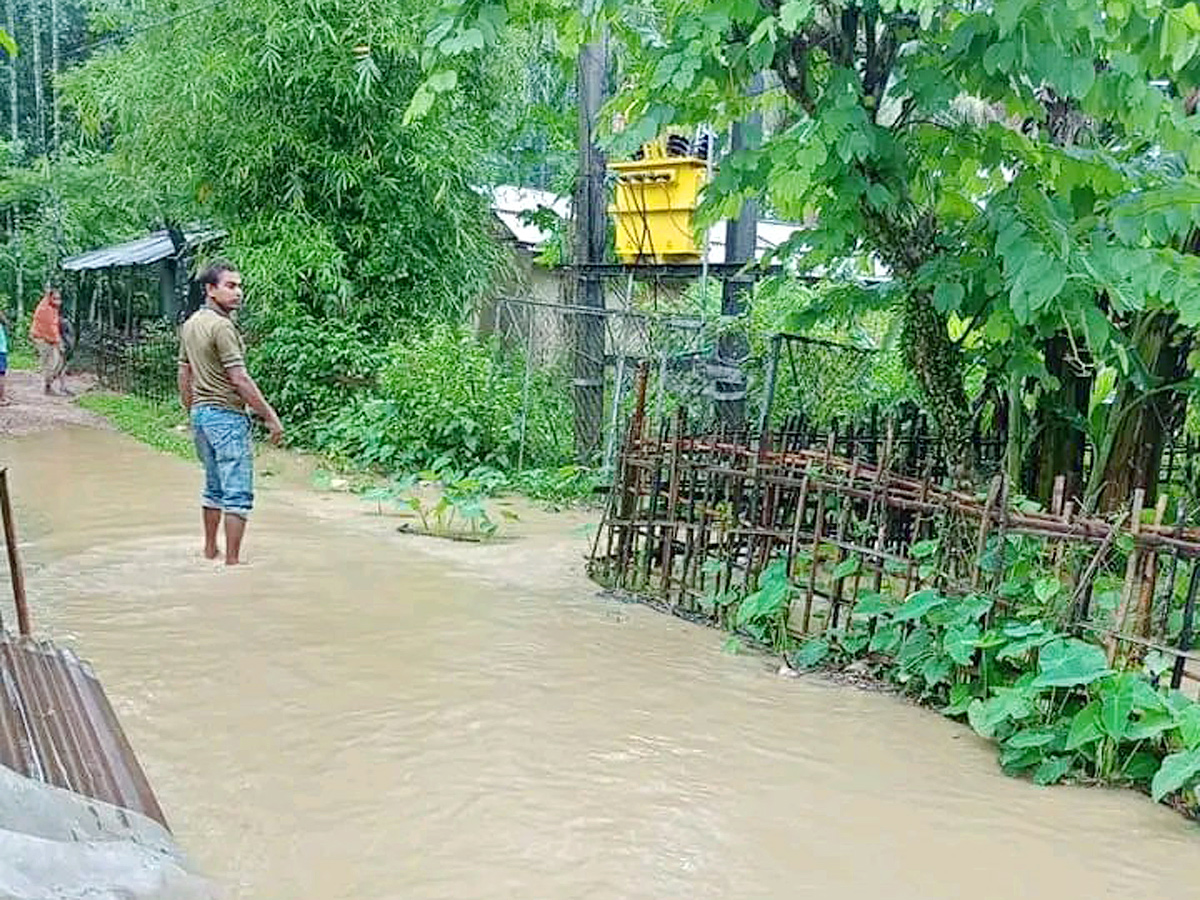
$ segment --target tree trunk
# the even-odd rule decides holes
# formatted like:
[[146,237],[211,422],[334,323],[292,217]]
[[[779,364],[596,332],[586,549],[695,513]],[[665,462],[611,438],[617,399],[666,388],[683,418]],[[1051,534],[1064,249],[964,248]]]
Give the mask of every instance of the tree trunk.
[[1051,501],[1054,481],[1060,475],[1066,476],[1066,497],[1078,496],[1083,488],[1083,469],[1086,440],[1077,420],[1087,418],[1092,378],[1080,374],[1071,363],[1073,349],[1067,334],[1059,333],[1046,341],[1044,351],[1047,369],[1060,383],[1056,390],[1043,392],[1038,399],[1035,426],[1036,433],[1031,464],[1027,470],[1026,487],[1029,494],[1046,504]]
[[[24,317],[24,300],[23,269],[20,232],[21,222],[16,210],[11,210],[9,217],[10,236],[13,244],[15,277],[14,294],[17,315],[19,319]],[[9,97],[10,139],[14,147],[20,142],[19,95],[18,67],[16,57],[9,57]],[[15,39],[16,33],[16,0],[6,0],[6,23],[9,34]]]
[[[1104,512],[1118,509],[1129,500],[1135,488],[1145,489],[1145,507],[1152,507],[1156,499],[1159,471],[1166,442],[1171,439],[1182,422],[1186,406],[1186,396],[1177,390],[1161,389],[1148,393],[1134,384],[1132,380],[1126,380],[1122,385],[1110,416],[1108,441],[1097,453],[1096,468],[1101,473],[1098,487],[1098,508]],[[1187,358],[1191,345],[1190,331],[1179,327],[1176,315],[1153,311],[1140,317],[1133,330],[1134,345],[1156,379],[1169,383],[1187,375]]]
[[976,473],[976,455],[972,439],[971,418],[963,381],[961,351],[949,338],[947,317],[936,309],[929,294],[913,291],[905,298],[903,337],[906,362],[916,377],[927,403],[927,407],[937,423],[952,477],[959,482],[972,480]]
[[60,27],[59,19],[60,17],[59,0],[51,0],[51,20],[50,24],[52,61],[51,97],[52,113],[52,151],[57,156],[61,143],[61,118],[59,102],[58,80],[61,66]]
[[[972,438],[971,414],[965,391],[961,348],[950,339],[947,316],[935,307],[930,291],[910,290],[905,297],[903,308],[903,339],[905,358],[926,400],[926,407],[937,423],[952,479],[957,482],[970,482],[976,477],[977,460]],[[870,229],[873,248],[901,282],[915,280],[916,274],[937,252],[937,223],[934,216],[903,208],[882,213],[864,206],[864,216]]]
[[45,149],[45,116],[44,75],[41,42],[42,29],[41,16],[41,0],[31,0],[29,13],[32,36],[30,42],[32,58],[34,95],[35,103],[35,130],[31,145],[35,154],[41,154]]

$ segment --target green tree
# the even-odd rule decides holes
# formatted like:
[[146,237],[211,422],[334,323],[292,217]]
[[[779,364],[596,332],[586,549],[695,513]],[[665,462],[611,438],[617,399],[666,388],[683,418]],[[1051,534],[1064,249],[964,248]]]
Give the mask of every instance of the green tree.
[[419,54],[427,7],[409,0],[364,4],[334,0],[217,4],[172,22],[169,4],[151,4],[163,22],[100,52],[64,78],[64,95],[92,140],[113,153],[116,172],[164,219],[204,218],[224,225],[232,233],[226,249],[246,271],[258,328],[270,328],[263,315],[302,313],[353,320],[385,334],[410,317],[457,314],[486,287],[500,257],[491,235],[487,201],[477,189],[488,144],[506,115],[495,62],[481,60],[461,72],[453,102],[442,104],[417,126],[406,126],[401,118],[421,80]]
[[[613,145],[626,151],[670,124],[731,122],[761,108],[776,122],[761,144],[725,159],[706,200],[709,216],[733,214],[746,196],[761,195],[781,214],[817,222],[785,248],[809,268],[865,257],[882,261],[900,289],[891,293],[903,319],[907,359],[955,462],[970,473],[971,408],[964,382],[969,358],[991,361],[1009,384],[1058,384],[1045,367],[1044,341],[1066,332],[1097,364],[1110,363],[1145,396],[1162,383],[1127,332],[1137,317],[1162,311],[1187,328],[1200,322],[1200,263],[1181,248],[1200,218],[1198,122],[1183,101],[1197,82],[1200,12],[1194,1],[1121,0],[1040,5],[1024,0],[1001,0],[987,7],[930,1],[686,0],[660,9],[651,26],[629,27],[621,4],[605,0],[578,11],[573,4],[509,0],[508,4],[450,1],[428,39],[427,72],[441,82],[488,42],[481,24],[499,16],[554,18],[563,34],[582,34],[602,20],[625,42],[627,67],[617,105],[636,121]],[[768,73],[770,89],[746,96],[754,74]]]

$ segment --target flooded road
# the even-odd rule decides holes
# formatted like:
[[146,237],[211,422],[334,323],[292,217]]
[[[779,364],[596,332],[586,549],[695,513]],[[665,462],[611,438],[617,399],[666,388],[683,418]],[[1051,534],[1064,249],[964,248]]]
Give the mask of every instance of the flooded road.
[[913,898],[1185,897],[1200,866],[1200,829],[1134,793],[1034,786],[1002,776],[992,750],[961,727],[896,699],[805,680],[779,679],[764,659],[721,653],[722,635],[644,609],[599,598],[581,573],[586,541],[573,522],[536,517],[512,529],[524,537],[482,548],[402,535],[357,500],[293,487],[264,488],[246,540],[247,567],[230,571],[199,558],[198,469],[113,433],[75,428],[0,440],[0,460],[11,468],[36,630],[75,648],[95,664],[185,852],[234,897],[388,900],[647,898]]

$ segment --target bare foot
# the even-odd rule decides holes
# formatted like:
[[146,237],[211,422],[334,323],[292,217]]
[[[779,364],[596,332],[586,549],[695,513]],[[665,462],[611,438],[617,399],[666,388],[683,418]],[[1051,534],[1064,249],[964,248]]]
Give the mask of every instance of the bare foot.
[[225,561],[225,566],[236,566],[241,564],[237,558],[231,557],[227,557]]
[[214,546],[212,547],[205,547],[204,551],[204,557],[209,560],[213,560],[219,558],[221,554],[219,547]]

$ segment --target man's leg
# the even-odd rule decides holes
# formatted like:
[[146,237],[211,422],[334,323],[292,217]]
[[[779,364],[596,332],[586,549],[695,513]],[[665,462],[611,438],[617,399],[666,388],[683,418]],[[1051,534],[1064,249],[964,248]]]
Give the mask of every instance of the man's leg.
[[58,383],[58,391],[60,395],[67,396],[71,396],[72,392],[67,388],[65,380],[66,368],[66,358],[64,344],[55,345],[56,360],[55,358],[55,376]]
[[206,410],[198,409],[192,412],[193,436],[197,454],[205,470],[205,482],[202,494],[202,515],[204,535],[204,556],[209,559],[217,559],[220,555],[220,549],[217,544],[217,536],[222,515],[223,495],[216,453],[208,437],[206,426]]
[[243,515],[226,512],[225,517],[225,526],[226,548],[225,564],[231,566],[240,564],[240,549],[246,526],[247,520]]
[[50,394],[53,375],[53,366],[51,357],[51,353],[53,346],[39,339],[34,341],[38,352],[39,366],[42,377],[45,394]]
[[220,549],[217,544],[217,536],[223,512],[219,509],[202,507],[205,544],[204,542],[204,556],[208,559],[217,559],[220,555]]
[[240,563],[240,550],[249,514],[253,505],[253,455],[249,419],[245,415],[231,412],[223,414],[223,426],[225,430],[216,451],[224,500],[226,547],[226,565],[236,565]]

